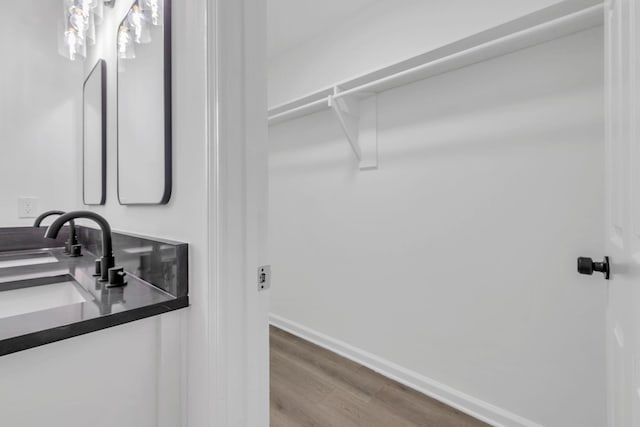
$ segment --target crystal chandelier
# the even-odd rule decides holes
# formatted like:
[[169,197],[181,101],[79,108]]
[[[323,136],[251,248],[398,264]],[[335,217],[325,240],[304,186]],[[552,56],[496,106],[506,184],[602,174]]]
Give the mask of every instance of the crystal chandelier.
[[[59,33],[59,54],[73,61],[86,59],[87,47],[96,44],[96,26],[102,22],[104,9],[104,5],[112,5],[114,0],[63,0],[63,20]],[[134,44],[145,44],[151,42],[151,26],[162,26],[163,0],[136,0],[133,4],[119,28],[117,38],[117,48],[119,59],[135,59],[135,51]]]
[[102,21],[103,13],[104,0],[63,0],[63,23],[60,32],[59,52],[65,57],[71,60],[86,59],[87,46],[95,44],[96,33],[96,25]]
[[135,44],[146,44],[151,42],[151,26],[162,26],[163,0],[136,0],[130,9],[126,17],[122,22],[118,30],[117,43],[118,58],[123,59],[133,59],[136,57],[135,50]]

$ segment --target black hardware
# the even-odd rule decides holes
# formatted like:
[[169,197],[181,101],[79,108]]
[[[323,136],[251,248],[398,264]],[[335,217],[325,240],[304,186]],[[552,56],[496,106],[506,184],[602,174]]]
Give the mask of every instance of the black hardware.
[[578,273],[586,275],[592,275],[594,271],[603,273],[606,280],[610,280],[610,261],[608,256],[605,256],[603,262],[594,262],[592,258],[584,257],[579,257],[577,261],[577,267]]
[[90,211],[75,211],[64,214],[59,217],[50,225],[45,234],[45,238],[55,238],[64,224],[69,221],[80,218],[90,219],[96,222],[100,227],[102,234],[102,255],[100,273],[101,271],[100,281],[104,282],[108,281],[108,270],[115,266],[115,259],[113,254],[112,237],[111,227],[106,219],[97,213]]
[[116,267],[108,269],[108,274],[109,282],[107,286],[109,288],[124,286],[128,283],[123,279],[126,275],[122,267]]
[[[72,256],[79,256],[72,254],[72,249],[73,245],[79,244],[75,223],[72,219],[69,223],[70,232],[68,240],[65,243],[65,253],[69,254]],[[51,210],[43,213],[36,218],[34,222],[34,227],[40,227],[43,220],[50,216],[55,215],[62,215],[66,213],[63,211],[55,210]]]
[[101,275],[101,267],[102,263],[101,259],[96,259],[95,262],[95,268],[93,276],[96,277],[102,276]]
[[71,248],[69,256],[72,257],[78,257],[82,256],[82,246],[79,244],[74,244],[76,245],[72,245]]

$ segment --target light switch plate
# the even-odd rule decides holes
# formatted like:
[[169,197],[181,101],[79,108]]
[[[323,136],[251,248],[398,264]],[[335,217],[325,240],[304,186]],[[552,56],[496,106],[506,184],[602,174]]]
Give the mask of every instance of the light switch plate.
[[33,197],[18,197],[18,218],[36,218],[38,214],[38,199]]

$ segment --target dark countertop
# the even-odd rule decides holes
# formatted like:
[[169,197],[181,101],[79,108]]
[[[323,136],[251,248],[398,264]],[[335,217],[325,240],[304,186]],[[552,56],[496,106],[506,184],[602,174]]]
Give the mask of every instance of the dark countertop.
[[63,281],[71,281],[78,292],[86,301],[49,309],[0,318],[0,356],[137,320],[189,306],[188,295],[175,296],[139,278],[127,271],[127,285],[119,288],[107,288],[106,284],[98,281],[92,274],[94,270],[94,260],[99,257],[85,249],[84,256],[72,258],[65,254],[62,248],[34,249],[24,251],[2,252],[3,257],[15,255],[19,258],[27,254],[43,253],[53,256],[58,262],[23,266],[0,268],[0,299],[2,291],[45,285]]

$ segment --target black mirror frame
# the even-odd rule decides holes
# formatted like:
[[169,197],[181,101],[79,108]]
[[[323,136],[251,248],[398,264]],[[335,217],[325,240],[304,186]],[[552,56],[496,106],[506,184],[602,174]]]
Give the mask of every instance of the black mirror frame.
[[[171,0],[163,0],[163,16],[164,68],[164,163],[164,172],[165,184],[162,198],[159,202],[141,203],[131,202],[123,203],[120,197],[120,184],[119,163],[117,171],[117,185],[118,201],[120,205],[161,205],[168,204],[172,194],[173,161],[172,154],[172,57]],[[117,162],[119,162],[120,143],[119,124],[117,128]],[[116,97],[119,93],[119,74],[116,70]],[[122,25],[127,18],[128,14],[129,8],[122,21],[118,24],[118,29]],[[116,54],[117,67],[119,67],[119,59]],[[119,120],[119,104],[116,118]],[[133,0],[131,7],[137,3],[137,0]],[[118,36],[118,31],[116,31],[116,40]]]
[[[82,183],[82,192],[83,204],[89,206],[97,206],[106,204],[107,170],[107,76],[106,61],[103,59],[99,59],[94,67],[89,73],[83,84],[82,126],[82,168],[83,172]],[[101,175],[101,188],[102,194],[99,203],[87,203],[85,196],[85,128],[86,124],[85,119],[85,107],[86,109],[85,97],[86,85],[96,70],[100,70],[101,74],[101,156],[101,167],[102,171]]]

